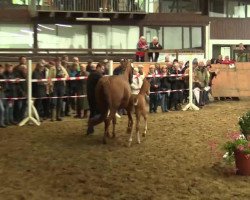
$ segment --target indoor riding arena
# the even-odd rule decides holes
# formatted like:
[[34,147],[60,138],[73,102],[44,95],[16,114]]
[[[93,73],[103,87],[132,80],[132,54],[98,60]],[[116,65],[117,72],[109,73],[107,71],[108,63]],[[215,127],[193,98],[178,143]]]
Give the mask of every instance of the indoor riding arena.
[[0,5],[0,181],[0,200],[183,200],[250,200],[250,88],[250,2],[245,0],[58,0],[1,0]]

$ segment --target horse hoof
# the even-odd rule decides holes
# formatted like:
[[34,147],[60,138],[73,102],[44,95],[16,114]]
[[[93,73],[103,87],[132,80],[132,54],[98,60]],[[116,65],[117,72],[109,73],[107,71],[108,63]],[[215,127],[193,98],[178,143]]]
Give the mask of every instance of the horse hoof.
[[142,142],[138,141],[136,142],[139,144]]
[[87,131],[87,135],[90,135],[94,133],[94,128],[92,127],[88,127]]
[[131,132],[131,128],[127,128],[127,133],[130,134]]
[[143,133],[142,136],[145,137],[146,137],[146,133]]

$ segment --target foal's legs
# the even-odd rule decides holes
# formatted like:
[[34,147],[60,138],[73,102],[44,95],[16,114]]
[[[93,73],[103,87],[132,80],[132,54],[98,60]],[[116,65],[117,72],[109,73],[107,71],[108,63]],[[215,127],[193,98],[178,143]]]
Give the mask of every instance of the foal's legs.
[[139,131],[140,125],[140,116],[141,114],[140,113],[136,113],[136,127],[137,141],[139,145],[140,143],[140,135]]
[[142,113],[143,117],[144,117],[145,125],[143,136],[144,138],[146,136],[147,130],[147,116],[146,111]]
[[132,129],[133,127],[133,120],[131,110],[127,110],[128,118],[130,127],[128,127],[129,132],[127,133],[130,133],[129,144],[129,146],[131,146],[133,133]]

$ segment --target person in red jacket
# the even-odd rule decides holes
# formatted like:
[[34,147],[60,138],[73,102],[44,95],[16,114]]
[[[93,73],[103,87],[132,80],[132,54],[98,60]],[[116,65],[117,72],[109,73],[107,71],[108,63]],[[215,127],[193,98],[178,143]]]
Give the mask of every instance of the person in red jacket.
[[141,36],[137,44],[137,49],[138,51],[136,53],[136,62],[144,62],[145,60],[145,51],[148,50],[148,45],[146,41],[146,38],[143,36]]
[[230,60],[229,56],[225,56],[225,59],[223,60],[221,64],[230,64],[228,65],[233,64],[236,62],[232,60]]

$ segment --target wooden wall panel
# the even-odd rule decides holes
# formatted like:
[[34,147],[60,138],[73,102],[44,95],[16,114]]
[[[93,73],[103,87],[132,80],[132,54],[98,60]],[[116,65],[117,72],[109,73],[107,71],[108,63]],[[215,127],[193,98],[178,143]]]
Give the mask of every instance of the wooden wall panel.
[[214,19],[210,18],[212,19],[211,24],[211,39],[236,39],[249,40],[250,38],[250,19],[242,19],[218,18]]
[[213,65],[214,70],[215,69],[219,69],[220,71],[216,78],[214,79],[212,89],[212,93],[214,97],[249,97],[250,95],[250,63],[237,63],[235,64],[236,68],[234,68],[230,69],[228,65]]

